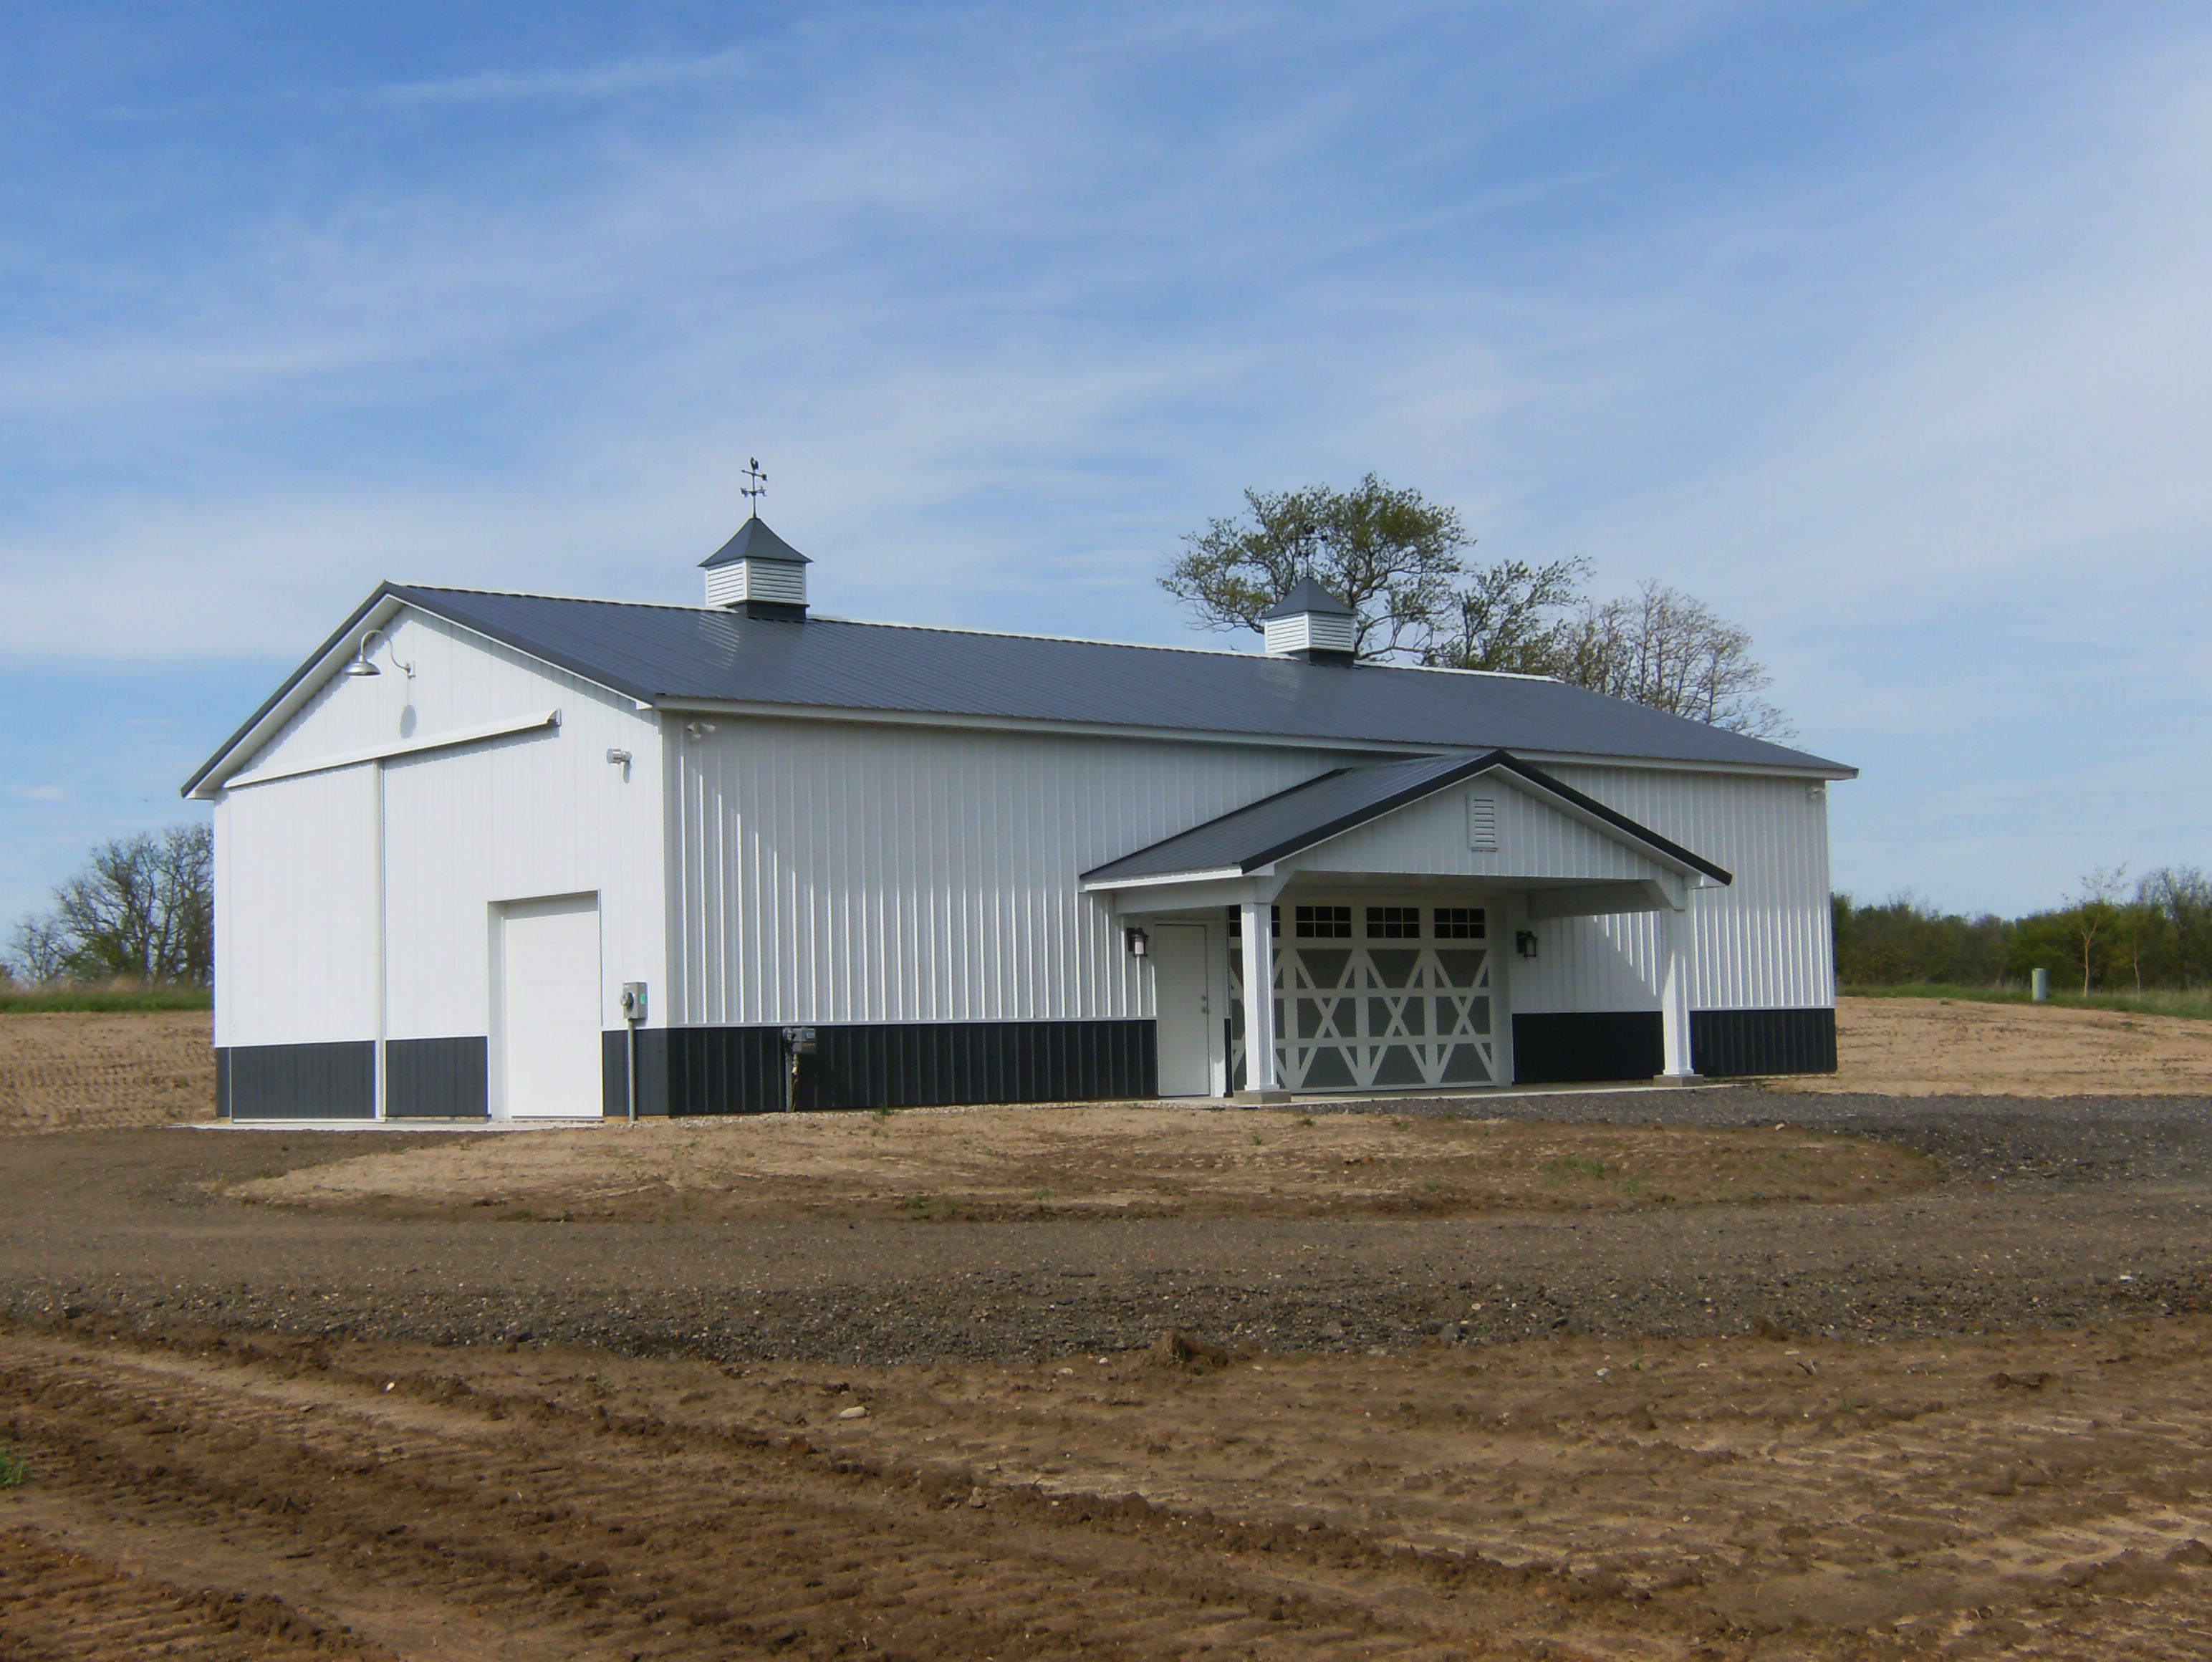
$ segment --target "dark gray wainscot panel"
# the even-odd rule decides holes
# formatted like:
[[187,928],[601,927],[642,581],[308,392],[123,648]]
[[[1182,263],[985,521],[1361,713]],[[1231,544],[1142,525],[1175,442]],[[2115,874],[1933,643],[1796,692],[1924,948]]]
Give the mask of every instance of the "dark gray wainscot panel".
[[373,1040],[218,1049],[218,1111],[235,1120],[374,1118],[375,1048]]
[[1692,1011],[1691,1020],[1693,1067],[1698,1075],[1712,1077],[1835,1072],[1838,1067],[1835,1013],[1832,1008]]
[[1662,1020],[1658,1011],[1518,1014],[1512,1018],[1516,1083],[1595,1082],[1644,1079],[1657,1075],[1665,1066]]
[[483,1118],[488,1114],[488,1040],[481,1036],[386,1041],[386,1106],[389,1117]]
[[[1157,1094],[1156,1029],[1151,1020],[848,1026],[817,1027],[817,1054],[802,1059],[795,1099],[800,1110],[1140,1099]],[[641,1114],[722,1114],[769,1111],[781,1108],[785,1087],[785,1053],[778,1027],[642,1029],[637,1036],[638,1108]],[[603,1093],[607,1114],[622,1115],[627,1104],[626,1034],[615,1030],[603,1038]]]

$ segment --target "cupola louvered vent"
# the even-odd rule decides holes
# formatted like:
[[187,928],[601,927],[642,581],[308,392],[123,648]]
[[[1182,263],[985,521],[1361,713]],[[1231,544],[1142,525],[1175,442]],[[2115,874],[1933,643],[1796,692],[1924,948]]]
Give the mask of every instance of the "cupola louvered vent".
[[1471,794],[1467,800],[1468,847],[1474,851],[1492,852],[1498,849],[1497,801],[1492,796]]

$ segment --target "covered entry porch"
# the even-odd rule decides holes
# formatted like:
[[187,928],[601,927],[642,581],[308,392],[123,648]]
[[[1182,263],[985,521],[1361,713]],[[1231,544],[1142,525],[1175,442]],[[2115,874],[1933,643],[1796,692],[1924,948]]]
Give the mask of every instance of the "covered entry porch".
[[[1729,874],[1501,751],[1342,769],[1083,874],[1085,889],[1109,897],[1131,948],[1152,961],[1161,1093],[1277,1099],[1291,1093],[1496,1088],[1527,1076],[1515,1044],[1516,998],[1535,1020],[1558,1014],[1539,969],[1550,919],[1651,913],[1660,947],[1647,1005],[1661,1040],[1647,1063],[1595,1044],[1583,1056],[1546,1055],[1541,1077],[1689,1076],[1690,916],[1700,889],[1730,881]],[[1258,985],[1273,989],[1265,1001],[1244,995]]]

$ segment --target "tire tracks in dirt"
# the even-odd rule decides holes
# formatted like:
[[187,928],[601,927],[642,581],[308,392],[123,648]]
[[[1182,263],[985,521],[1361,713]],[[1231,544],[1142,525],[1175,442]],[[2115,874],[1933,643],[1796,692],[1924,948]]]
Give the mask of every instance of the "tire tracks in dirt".
[[[651,1418],[483,1395],[453,1375],[374,1380],[281,1355],[234,1352],[227,1360],[15,1336],[0,1342],[0,1409],[44,1474],[33,1513],[53,1550],[62,1531],[114,1567],[133,1535],[158,1541],[164,1565],[192,1566],[207,1583],[195,1595],[270,1594],[313,1643],[388,1643],[401,1654],[697,1658],[754,1654],[947,1657],[1247,1655],[1418,1658],[1456,1655],[1512,1634],[1561,1633],[1561,1591],[1540,1576],[1387,1552],[1323,1531],[1302,1534],[1161,1513],[1144,1501],[985,1490],[963,1474],[868,1468],[764,1429],[712,1434]],[[1605,1654],[1659,1654],[1649,1610],[1635,1642],[1601,1609],[1585,1608],[1570,1625],[1611,1633]],[[152,1653],[120,1644],[104,1655]]]

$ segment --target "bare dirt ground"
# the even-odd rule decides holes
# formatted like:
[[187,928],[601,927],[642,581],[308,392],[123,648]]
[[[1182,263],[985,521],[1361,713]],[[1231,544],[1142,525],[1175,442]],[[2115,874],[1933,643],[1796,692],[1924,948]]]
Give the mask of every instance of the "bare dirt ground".
[[1842,998],[1838,1004],[1838,1073],[1774,1079],[1771,1086],[1795,1090],[1861,1092],[1896,1095],[2027,1095],[2212,1094],[2212,1021],[2085,1008],[1922,999]]
[[111,1014],[9,1014],[0,1016],[0,1134],[211,1120],[215,1111],[216,1067],[206,1011]]
[[727,1365],[582,1352],[256,1339],[179,1330],[114,1342],[89,1333],[14,1334],[0,1343],[0,1403],[38,1467],[0,1506],[0,1654],[26,1658],[165,1655],[484,1658],[814,1656],[1007,1657],[2202,1657],[2212,1645],[2212,1417],[2202,1385],[2209,1325],[2200,1318],[2124,1330],[1863,1345],[1778,1337],[1619,1345],[1583,1338],[1377,1356],[1066,1355],[1029,1364],[868,1368]]
[[1802,1128],[1533,1124],[1499,1119],[1152,1107],[1070,1107],[642,1123],[563,1135],[483,1137],[371,1154],[229,1186],[233,1197],[283,1206],[428,1213],[489,1208],[506,1218],[634,1219],[669,1215],[905,1215],[943,1220],[1104,1216],[1440,1215],[1497,1210],[1577,1210],[1682,1204],[1863,1201],[1922,1186],[1936,1176],[1933,1161],[1892,1144]]
[[1358,1111],[999,1111],[465,1135],[81,1129],[0,1144],[0,1447],[30,1467],[0,1498],[0,1659],[974,1657],[2071,1658],[2212,1655],[2212,1094],[2005,1097],[1728,1088],[1394,1103]]

